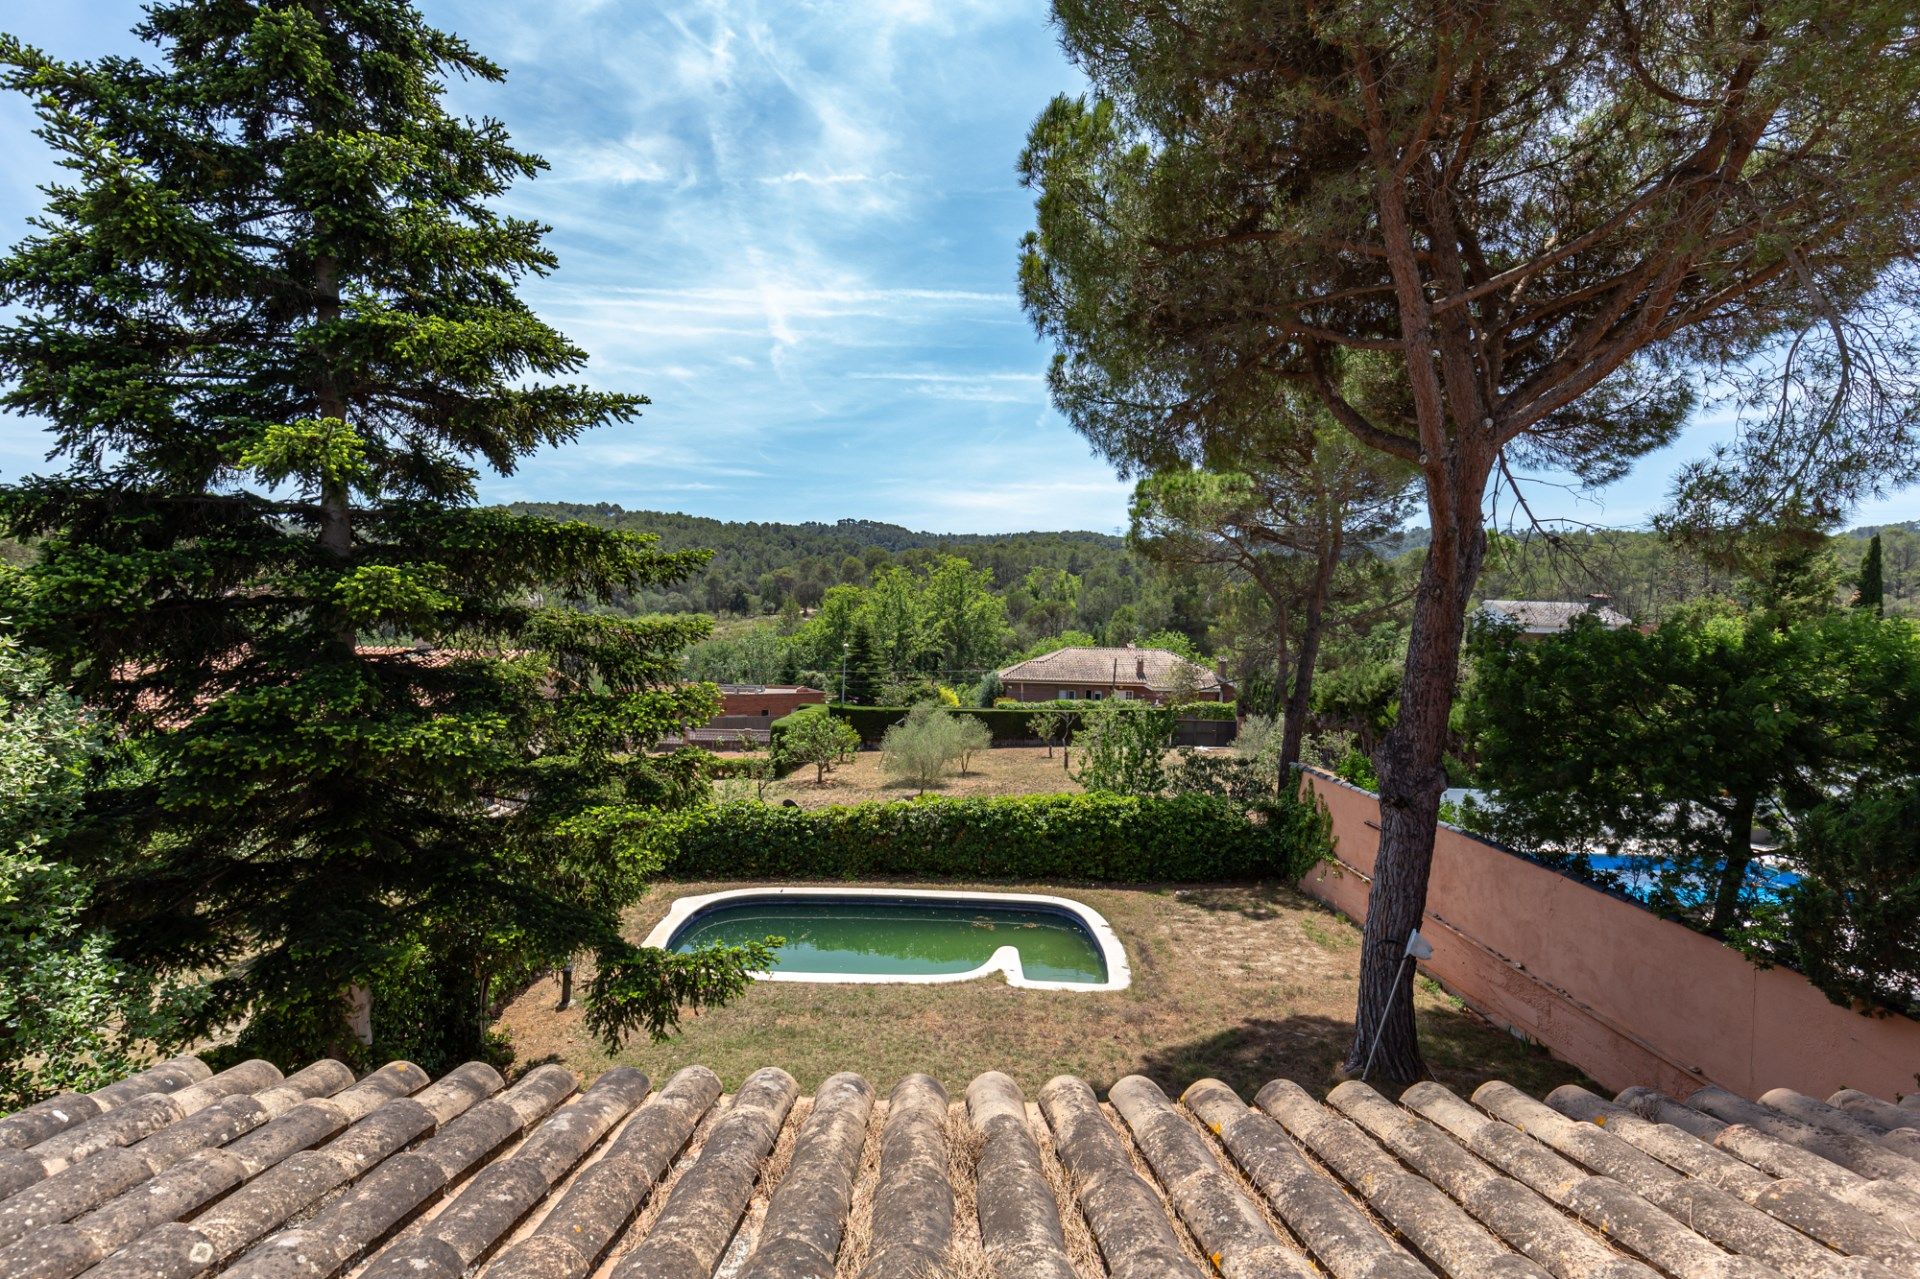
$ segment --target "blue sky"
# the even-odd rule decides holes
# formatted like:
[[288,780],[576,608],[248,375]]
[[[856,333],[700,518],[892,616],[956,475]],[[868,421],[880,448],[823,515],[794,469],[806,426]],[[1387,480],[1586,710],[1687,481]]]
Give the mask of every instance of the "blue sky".
[[[741,520],[880,519],[938,532],[1121,527],[1127,490],[1046,402],[1045,359],[1013,292],[1017,240],[1030,223],[1031,199],[1013,172],[1028,123],[1053,93],[1080,87],[1047,26],[1045,0],[729,0],[685,4],[621,0],[422,0],[425,12],[509,69],[506,85],[456,87],[456,106],[504,119],[518,143],[547,157],[553,169],[511,196],[513,209],[551,224],[561,271],[526,291],[538,310],[591,352],[590,382],[652,397],[644,417],[528,460],[516,475],[486,484],[487,498],[603,501]],[[72,0],[32,6],[13,0],[0,6],[0,26],[62,57],[132,51],[133,0]],[[1602,494],[1535,488],[1535,510],[1606,525],[1637,525],[1658,508],[1673,470],[1728,429],[1710,420]],[[22,100],[0,100],[0,238],[17,241],[52,168]],[[37,425],[0,417],[0,478],[44,468]],[[1920,518],[1920,491],[1863,507],[1861,522]]]

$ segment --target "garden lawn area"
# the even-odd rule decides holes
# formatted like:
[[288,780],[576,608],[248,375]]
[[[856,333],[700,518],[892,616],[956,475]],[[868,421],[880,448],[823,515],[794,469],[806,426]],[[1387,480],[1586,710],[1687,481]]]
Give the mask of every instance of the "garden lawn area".
[[[1031,1093],[1057,1073],[1078,1074],[1101,1091],[1131,1072],[1148,1075],[1174,1094],[1204,1076],[1219,1077],[1246,1097],[1271,1078],[1289,1077],[1319,1096],[1331,1085],[1351,1036],[1360,937],[1353,924],[1289,887],[1278,885],[1175,885],[1119,888],[939,883],[892,885],[1051,893],[1079,899],[1105,916],[1118,933],[1133,967],[1133,986],[1122,992],[1017,991],[996,977],[943,986],[756,983],[736,1004],[689,1019],[678,1036],[661,1044],[635,1039],[611,1057],[586,1034],[581,1007],[556,1013],[557,980],[539,980],[508,1007],[497,1025],[511,1036],[519,1068],[554,1060],[592,1076],[614,1064],[636,1065],[659,1081],[689,1063],[709,1065],[731,1089],[759,1066],[781,1065],[809,1090],[838,1070],[856,1070],[883,1091],[910,1071],[931,1073],[956,1096],[976,1075],[991,1069],[1006,1071]],[[1435,1078],[1463,1093],[1489,1078],[1501,1078],[1535,1096],[1583,1077],[1578,1070],[1488,1024],[1423,977],[1415,995],[1422,1043]],[[658,883],[624,917],[627,936],[642,939],[678,896],[758,884]],[[591,973],[576,972],[576,990],[584,990]]]

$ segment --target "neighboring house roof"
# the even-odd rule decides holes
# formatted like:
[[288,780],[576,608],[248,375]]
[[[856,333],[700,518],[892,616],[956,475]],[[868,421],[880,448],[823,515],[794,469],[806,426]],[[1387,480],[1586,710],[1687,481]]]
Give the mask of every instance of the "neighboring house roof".
[[1068,647],[1020,662],[998,671],[1001,680],[1075,685],[1080,684],[1143,683],[1154,690],[1171,690],[1177,686],[1176,672],[1184,667],[1194,672],[1194,687],[1199,691],[1216,690],[1222,685],[1217,673],[1164,649],[1128,647]]
[[1602,600],[1577,601],[1485,600],[1482,605],[1483,612],[1501,620],[1517,625],[1527,634],[1556,634],[1566,631],[1577,618],[1592,613],[1609,629],[1616,629],[1630,624],[1630,619],[1610,607]]
[[779,685],[735,684],[722,683],[717,686],[722,694],[745,695],[754,695],[759,694],[778,695],[816,694],[824,696],[823,691],[802,685],[787,686]]
[[1061,1279],[1098,1275],[1191,1279],[1213,1274],[1546,1279],[1552,1273],[1654,1278],[1655,1274],[1749,1276],[1907,1274],[1920,1247],[1912,1238],[1914,1110],[1846,1091],[1831,1104],[1776,1090],[1764,1106],[1709,1087],[1682,1102],[1639,1088],[1610,1101],[1574,1086],[1557,1089],[1545,1105],[1500,1082],[1482,1085],[1470,1102],[1431,1082],[1407,1090],[1398,1104],[1361,1082],[1341,1083],[1323,1103],[1285,1079],[1266,1084],[1249,1105],[1219,1081],[1201,1081],[1175,1099],[1139,1075],[1115,1083],[1104,1105],[1086,1082],[1062,1075],[1027,1100],[1008,1075],[985,1073],[956,1098],[925,1074],[903,1078],[883,1102],[859,1075],[832,1075],[808,1098],[782,1069],[757,1070],[727,1099],[712,1071],[690,1065],[654,1091],[640,1070],[615,1066],[580,1093],[570,1070],[544,1064],[508,1088],[493,1067],[471,1062],[436,1081],[401,1061],[361,1078],[327,1060],[287,1077],[259,1060],[214,1075],[196,1058],[180,1058],[86,1096],[63,1095],[0,1122],[0,1279],[189,1279],[193,1276],[537,1279],[605,1273],[623,1279],[735,1274],[743,1279],[929,1274]]

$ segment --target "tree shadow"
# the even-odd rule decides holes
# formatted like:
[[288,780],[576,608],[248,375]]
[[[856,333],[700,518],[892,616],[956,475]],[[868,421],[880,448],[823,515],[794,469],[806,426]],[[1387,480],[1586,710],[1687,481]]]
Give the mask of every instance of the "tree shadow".
[[[1311,1014],[1280,1018],[1250,1018],[1218,1032],[1143,1054],[1136,1071],[1164,1085],[1183,1087],[1208,1076],[1222,1081],[1248,1101],[1266,1083],[1285,1077],[1319,1098],[1344,1078],[1341,1067],[1354,1033],[1352,1020]],[[1544,1047],[1515,1037],[1462,1006],[1422,1006],[1417,1015],[1420,1042],[1433,1078],[1465,1096],[1487,1080],[1502,1079],[1531,1096],[1540,1097],[1562,1084],[1574,1083],[1599,1091],[1599,1087],[1577,1067],[1552,1056]],[[1405,1082],[1376,1078],[1370,1081],[1386,1095],[1397,1096]]]
[[1208,911],[1236,913],[1254,921],[1270,921],[1304,909],[1312,909],[1334,914],[1323,904],[1281,881],[1246,882],[1179,886],[1174,890],[1179,900]]

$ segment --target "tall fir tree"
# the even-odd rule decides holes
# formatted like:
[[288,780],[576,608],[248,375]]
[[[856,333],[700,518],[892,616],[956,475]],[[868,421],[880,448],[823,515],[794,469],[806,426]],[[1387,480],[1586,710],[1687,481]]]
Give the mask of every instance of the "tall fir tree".
[[1876,533],[1871,538],[1858,575],[1856,592],[1853,602],[1854,607],[1871,610],[1878,617],[1884,610],[1883,552],[1881,535]]
[[0,376],[8,409],[47,420],[63,470],[0,490],[0,530],[41,544],[4,609],[83,697],[112,710],[141,766],[98,790],[61,854],[95,876],[95,904],[127,961],[205,984],[194,1033],[241,1026],[241,1046],[287,1062],[323,1051],[406,1053],[432,1065],[482,1050],[486,1009],[507,977],[586,948],[602,955],[595,1024],[607,1032],[670,1026],[682,1003],[724,998],[743,987],[745,952],[676,963],[630,949],[616,935],[617,912],[654,864],[630,831],[649,809],[693,794],[691,764],[647,761],[643,747],[718,708],[712,688],[675,681],[675,653],[708,630],[702,617],[615,620],[566,607],[681,579],[705,562],[699,552],[659,553],[651,538],[475,507],[476,479],[599,425],[629,421],[646,400],[571,383],[586,354],[528,310],[516,287],[556,267],[540,224],[494,212],[489,203],[545,163],[513,147],[501,122],[450,114],[442,100],[447,76],[500,81],[502,70],[399,0],[160,0],[135,30],[161,57],[66,63],[0,37],[5,84],[31,97],[65,172],[29,235],[1,264]]

